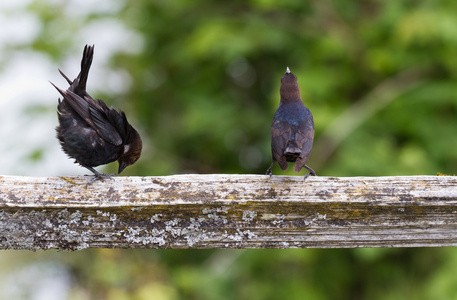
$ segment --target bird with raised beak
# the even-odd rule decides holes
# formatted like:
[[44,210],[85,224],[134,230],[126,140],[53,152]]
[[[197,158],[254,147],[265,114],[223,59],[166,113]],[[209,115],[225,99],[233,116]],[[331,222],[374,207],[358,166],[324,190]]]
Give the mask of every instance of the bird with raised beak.
[[312,148],[314,136],[314,126],[313,117],[310,111],[304,104],[300,96],[300,92],[296,76],[287,68],[286,73],[281,77],[280,96],[280,103],[275,113],[271,127],[271,147],[273,160],[265,175],[272,175],[272,168],[277,161],[280,167],[284,171],[288,169],[288,162],[294,162],[294,171],[298,173],[303,167],[310,171],[305,175],[304,179],[311,175],[316,176],[315,171],[305,164],[309,157]]

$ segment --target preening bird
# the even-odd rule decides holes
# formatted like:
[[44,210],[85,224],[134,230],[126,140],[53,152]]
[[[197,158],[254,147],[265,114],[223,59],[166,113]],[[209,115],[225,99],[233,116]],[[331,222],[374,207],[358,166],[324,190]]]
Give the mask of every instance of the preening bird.
[[94,46],[85,45],[81,65],[81,70],[78,76],[72,81],[59,69],[60,74],[64,77],[70,86],[65,92],[52,83],[64,99],[59,99],[57,108],[59,124],[56,128],[57,136],[64,152],[77,163],[94,173],[95,178],[110,178],[110,175],[99,173],[94,167],[112,162],[117,160],[119,164],[118,173],[122,172],[126,167],[133,164],[139,159],[142,149],[142,141],[139,134],[128,122],[124,112],[107,106],[101,99],[94,100],[86,91],[86,86],[89,70],[94,56]]
[[280,96],[280,103],[275,113],[271,127],[271,146],[273,162],[267,170],[266,175],[272,175],[272,167],[277,162],[283,171],[288,169],[288,162],[295,162],[294,167],[294,171],[298,173],[303,167],[311,172],[305,175],[305,179],[310,175],[316,176],[315,171],[305,164],[309,157],[312,148],[314,136],[314,126],[313,117],[310,111],[304,104],[300,96],[300,92],[296,76],[287,68],[286,73],[281,77]]

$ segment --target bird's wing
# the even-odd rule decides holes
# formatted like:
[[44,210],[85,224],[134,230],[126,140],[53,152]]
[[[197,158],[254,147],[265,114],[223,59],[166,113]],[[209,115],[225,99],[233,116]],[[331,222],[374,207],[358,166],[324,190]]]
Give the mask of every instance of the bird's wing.
[[[88,94],[83,98],[70,90],[64,91],[60,89],[52,83],[51,83],[59,92],[64,98],[65,102],[59,102],[59,107],[65,103],[73,109],[77,115],[81,118],[92,128],[106,141],[117,146],[121,145],[123,141],[116,127],[111,124],[107,117],[107,112],[113,113],[110,111],[112,110],[119,115],[114,109],[110,108],[101,100],[95,100],[88,95]],[[122,119],[122,116],[118,117]]]
[[92,100],[93,101],[88,102],[89,106],[89,112],[93,123],[95,127],[94,128],[104,140],[114,145],[119,146],[121,145],[123,141],[120,134],[115,126],[109,121],[109,115],[113,113],[119,114],[112,108],[108,108],[104,102],[100,100]]
[[128,130],[129,124],[126,118],[125,114],[122,110],[116,111],[112,106],[107,113],[107,117],[110,123],[116,128],[125,143],[128,139]]
[[271,143],[273,159],[278,162],[282,170],[287,170],[288,166],[284,153],[291,136],[292,128],[288,122],[278,120],[274,120],[271,127],[271,132],[272,136],[271,139]]
[[312,117],[308,118],[300,124],[297,132],[295,136],[296,144],[301,150],[299,157],[296,161],[294,165],[294,171],[298,173],[301,169],[305,166],[310,154],[312,148],[314,136],[314,126]]
[[60,89],[55,86],[58,91],[60,92],[64,99],[64,101],[59,101],[59,107],[66,104],[67,105],[81,118],[86,122],[89,126],[94,127],[94,125],[91,119],[91,117],[89,113],[89,103],[79,96],[73,92],[68,90],[64,91]]
[[301,150],[300,156],[298,156],[302,159],[306,157],[306,160],[309,156],[312,148],[314,136],[314,125],[312,117],[308,117],[305,121],[301,122],[298,128],[297,134],[296,134],[295,138],[297,145]]

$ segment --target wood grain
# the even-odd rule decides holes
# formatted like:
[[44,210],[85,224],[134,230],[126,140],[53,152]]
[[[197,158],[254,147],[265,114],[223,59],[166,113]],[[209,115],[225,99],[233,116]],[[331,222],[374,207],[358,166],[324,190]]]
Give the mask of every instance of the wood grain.
[[302,176],[227,175],[212,175],[178,175],[159,177],[116,177],[112,180],[100,181],[86,187],[86,177],[36,177],[0,176],[0,249],[57,249],[74,250],[88,248],[308,248],[404,247],[457,246],[457,177],[442,176],[353,177],[347,178],[325,177],[310,177],[304,182]]

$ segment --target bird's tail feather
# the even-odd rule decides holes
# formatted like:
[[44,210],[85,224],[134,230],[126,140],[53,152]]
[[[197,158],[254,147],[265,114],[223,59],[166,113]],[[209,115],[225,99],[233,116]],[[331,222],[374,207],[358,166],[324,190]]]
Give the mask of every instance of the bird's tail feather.
[[285,152],[284,150],[285,155],[292,156],[297,156],[301,153],[301,149],[298,146],[295,139],[296,133],[294,132],[291,133],[290,139],[286,147]]
[[86,45],[84,49],[83,56],[83,57],[81,61],[81,70],[76,80],[78,81],[75,87],[74,86],[75,92],[76,94],[80,95],[84,92],[86,91],[86,85],[90,68],[92,63],[94,51],[94,46],[92,46]]
[[294,140],[290,140],[285,149],[284,154],[288,162],[289,161],[294,162],[300,156],[301,150],[297,145]]
[[288,154],[290,155],[297,154],[297,155],[301,153],[301,149],[296,145],[291,145],[289,144],[286,148],[284,152],[287,156]]

